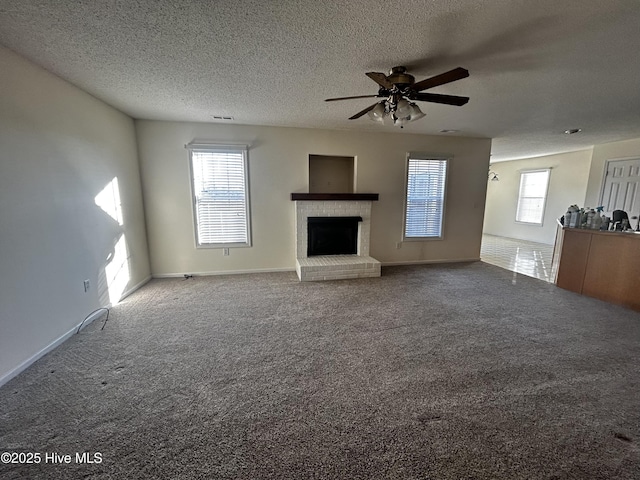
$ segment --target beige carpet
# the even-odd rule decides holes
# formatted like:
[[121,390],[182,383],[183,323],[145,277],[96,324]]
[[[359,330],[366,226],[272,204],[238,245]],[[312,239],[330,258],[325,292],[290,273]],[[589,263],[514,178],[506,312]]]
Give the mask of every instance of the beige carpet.
[[[98,320],[0,389],[0,451],[42,453],[41,464],[0,464],[1,479],[200,479],[640,479],[640,314],[562,290],[550,284],[479,262],[468,264],[384,268],[381,278],[300,284],[294,273],[265,274],[154,280],[113,309],[105,330]],[[43,461],[45,453],[72,454],[72,464],[56,465]],[[102,463],[78,464],[75,452],[101,453]]]

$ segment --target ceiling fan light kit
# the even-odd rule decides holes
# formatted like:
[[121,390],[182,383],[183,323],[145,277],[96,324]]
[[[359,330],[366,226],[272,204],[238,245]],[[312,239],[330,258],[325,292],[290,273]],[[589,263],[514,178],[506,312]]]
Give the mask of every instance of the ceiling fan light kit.
[[348,119],[355,120],[366,114],[374,121],[387,125],[403,126],[408,123],[419,119],[425,116],[414,101],[423,101],[450,105],[461,106],[469,101],[468,97],[427,93],[420,93],[424,90],[438,86],[468,77],[469,73],[466,69],[459,67],[439,75],[425,79],[416,83],[414,77],[406,72],[406,67],[398,66],[392,68],[388,76],[380,72],[369,72],[365,74],[379,85],[378,95],[365,95],[325,99],[325,101],[334,101],[364,98],[386,98],[368,107]]
[[[406,124],[424,117],[425,115],[415,103],[410,103],[403,99],[397,104],[395,111],[392,110],[391,105],[388,100],[383,101],[376,104],[373,109],[368,112],[368,115],[371,120],[387,125],[393,125],[402,127]],[[401,102],[405,102],[407,105],[401,105]]]

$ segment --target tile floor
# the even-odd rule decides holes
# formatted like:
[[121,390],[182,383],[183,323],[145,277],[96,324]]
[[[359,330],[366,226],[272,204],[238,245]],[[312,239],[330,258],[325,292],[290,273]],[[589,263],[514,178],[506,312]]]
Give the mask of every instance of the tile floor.
[[481,260],[508,270],[550,282],[554,282],[555,272],[552,272],[552,265],[553,245],[549,245],[540,243],[484,234],[481,246]]

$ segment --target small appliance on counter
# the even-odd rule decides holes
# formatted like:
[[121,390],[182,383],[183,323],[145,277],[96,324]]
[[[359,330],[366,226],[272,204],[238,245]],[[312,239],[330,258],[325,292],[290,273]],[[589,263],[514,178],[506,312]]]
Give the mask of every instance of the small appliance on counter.
[[629,218],[627,212],[620,210],[614,210],[612,213],[612,230],[617,231],[625,231],[630,228],[630,223]]

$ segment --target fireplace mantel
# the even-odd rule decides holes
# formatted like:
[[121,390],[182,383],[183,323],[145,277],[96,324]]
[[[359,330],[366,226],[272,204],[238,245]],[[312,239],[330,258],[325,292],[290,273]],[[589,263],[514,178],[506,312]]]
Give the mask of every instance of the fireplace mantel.
[[375,193],[291,193],[291,200],[294,201],[378,201],[379,194]]

